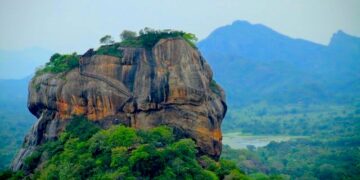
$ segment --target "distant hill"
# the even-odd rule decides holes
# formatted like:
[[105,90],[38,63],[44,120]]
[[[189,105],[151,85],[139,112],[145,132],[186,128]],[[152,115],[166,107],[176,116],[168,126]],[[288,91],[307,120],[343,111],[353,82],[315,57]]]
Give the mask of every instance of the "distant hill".
[[279,33],[263,25],[257,24],[253,24],[243,21],[236,21],[230,25],[224,26],[215,30],[205,39],[198,43],[198,47],[211,66],[214,72],[215,78],[225,89],[230,105],[240,105],[260,101],[266,101],[274,103],[321,102],[327,101],[338,102],[351,102],[356,98],[360,97],[360,38],[349,35],[341,31],[334,34],[328,46],[323,45],[300,39],[295,39]]

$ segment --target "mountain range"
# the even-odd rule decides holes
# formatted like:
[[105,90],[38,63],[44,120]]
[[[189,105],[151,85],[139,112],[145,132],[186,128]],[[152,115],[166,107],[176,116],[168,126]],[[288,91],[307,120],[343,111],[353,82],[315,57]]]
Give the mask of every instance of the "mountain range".
[[208,61],[214,71],[215,79],[224,87],[227,94],[229,104],[235,106],[247,104],[260,101],[265,101],[273,103],[307,103],[330,102],[345,103],[352,102],[360,96],[360,38],[349,35],[342,31],[335,32],[328,45],[323,45],[301,39],[295,39],[279,33],[266,26],[259,24],[251,24],[245,21],[235,21],[230,25],[224,26],[215,30],[205,39],[198,43],[198,47]]
[[[252,24],[246,21],[239,20],[225,26],[217,28],[206,38],[199,42],[197,46],[209,63],[213,70],[215,79],[227,92],[228,101],[230,106],[238,106],[261,101],[266,101],[272,103],[310,103],[329,102],[344,103],[353,102],[360,97],[360,38],[348,34],[340,30],[333,35],[328,46],[301,39],[296,39],[277,32],[261,24]],[[43,63],[51,53],[46,50],[36,48],[32,50],[27,50],[23,53],[19,52],[0,51],[1,72],[11,71],[11,67],[20,65],[19,69],[26,69],[31,70]],[[7,89],[1,89],[2,96],[6,96],[2,91],[7,91]],[[4,80],[0,83],[12,83]],[[1,77],[6,80],[6,75]],[[27,91],[26,87],[21,91]],[[16,76],[12,74],[10,78]]]

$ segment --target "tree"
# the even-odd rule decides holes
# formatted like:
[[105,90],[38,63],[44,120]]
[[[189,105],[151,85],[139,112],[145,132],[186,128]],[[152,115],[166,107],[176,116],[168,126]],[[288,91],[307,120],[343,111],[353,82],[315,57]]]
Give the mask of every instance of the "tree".
[[106,35],[100,39],[100,43],[102,44],[109,45],[114,43],[114,41],[112,37],[113,36],[107,35]]
[[190,42],[195,43],[199,40],[198,39],[195,35],[196,34],[188,33],[184,33],[182,36],[182,37]]
[[[243,179],[246,177],[240,170],[236,168],[235,164],[225,160],[218,162],[205,155],[201,158],[201,165],[196,156],[197,151],[195,142],[191,139],[176,139],[172,129],[163,125],[149,130],[138,130],[123,126],[113,126],[108,129],[100,130],[91,122],[83,117],[74,117],[60,137],[59,139],[46,143],[39,147],[39,151],[35,151],[30,159],[26,160],[32,174],[28,174],[24,177],[20,172],[0,172],[0,179],[22,178],[39,179],[149,179],[203,179],[218,180],[219,178],[236,179]],[[80,133],[90,129],[92,136]],[[160,142],[161,146],[157,146]]]
[[61,54],[57,53],[56,53],[52,55],[50,59],[50,62],[53,62],[60,57],[61,57]]
[[59,73],[68,71],[77,67],[78,67],[79,63],[79,58],[77,54],[76,53],[63,55],[57,53],[53,55],[52,55],[49,62],[46,63],[45,67],[41,68],[36,71],[36,76],[40,75],[44,73]]
[[120,35],[120,37],[122,41],[131,40],[135,39],[137,37],[137,33],[133,31],[128,30],[124,30]]

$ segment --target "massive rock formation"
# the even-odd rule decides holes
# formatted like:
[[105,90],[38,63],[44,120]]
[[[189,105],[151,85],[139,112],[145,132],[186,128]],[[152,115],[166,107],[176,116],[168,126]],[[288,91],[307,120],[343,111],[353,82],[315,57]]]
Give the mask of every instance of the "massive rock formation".
[[12,170],[22,169],[24,159],[39,145],[50,139],[54,139],[63,131],[66,124],[71,117],[75,115],[84,116],[105,128],[115,124],[123,124],[136,128],[146,129],[161,125],[168,125],[174,128],[178,134],[194,139],[201,153],[217,158],[220,156],[222,135],[220,126],[226,111],[225,96],[222,90],[212,79],[212,71],[198,51],[181,38],[173,38],[169,39],[161,39],[151,50],[142,48],[118,48],[123,54],[122,58],[105,55],[96,55],[90,50],[80,58],[80,66],[66,73],[54,74],[47,73],[33,78],[29,86],[28,109],[39,119],[26,137],[22,148],[12,163]]

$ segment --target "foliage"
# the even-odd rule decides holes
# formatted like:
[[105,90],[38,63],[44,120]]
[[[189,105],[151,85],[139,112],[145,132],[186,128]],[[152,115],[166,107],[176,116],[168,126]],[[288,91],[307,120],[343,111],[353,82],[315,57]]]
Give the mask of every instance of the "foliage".
[[[355,179],[360,176],[359,166],[360,160],[360,154],[357,148],[358,148],[359,144],[356,146],[345,146],[341,145],[333,146],[339,141],[322,141],[305,139],[307,140],[299,140],[277,143],[274,142],[263,148],[259,148],[255,151],[251,151],[246,149],[235,150],[225,146],[222,158],[234,160],[237,162],[237,166],[242,169],[248,174],[258,173],[273,174],[279,174],[283,176],[288,176],[292,179]],[[348,144],[351,144],[351,141],[355,141],[360,142],[358,137],[357,139],[348,140]]]
[[[360,176],[360,171],[359,167],[360,161],[360,137],[357,132],[360,132],[360,114],[357,109],[347,108],[348,113],[344,114],[333,113],[334,116],[327,116],[326,120],[321,121],[317,120],[313,123],[319,123],[319,127],[315,126],[311,138],[297,139],[284,142],[272,142],[265,147],[254,149],[244,149],[234,150],[227,146],[224,147],[222,157],[226,159],[235,160],[237,166],[243,170],[252,177],[267,176],[273,174],[278,174],[284,177],[289,177],[292,179],[355,179]],[[296,127],[294,124],[289,127]],[[315,112],[319,112],[317,109]]]
[[[226,176],[246,178],[246,176],[232,163],[226,160],[222,160],[217,162],[206,156],[201,156],[211,165],[206,165],[202,166],[197,159],[197,149],[194,141],[190,139],[184,139],[176,140],[171,128],[164,126],[158,127],[148,130],[139,130],[122,126],[114,126],[106,130],[100,130],[92,123],[81,117],[75,117],[67,126],[65,131],[58,140],[47,142],[31,155],[30,161],[37,158],[46,159],[42,167],[33,171],[33,174],[27,177],[31,179],[104,179],[177,179],[224,179]],[[91,137],[87,130],[90,130],[93,134]],[[6,176],[13,176],[11,173]],[[36,167],[32,166],[32,171]]]
[[12,180],[23,179],[24,175],[24,173],[22,171],[14,172],[10,170],[3,170],[5,171],[0,171],[0,179],[4,180],[7,179]]
[[99,40],[101,44],[109,45],[114,43],[114,42],[113,38],[109,35],[106,35]]
[[96,54],[103,55],[108,55],[118,57],[120,58],[124,55],[120,47],[142,47],[147,49],[151,49],[160,39],[173,38],[181,38],[187,41],[191,46],[195,48],[195,44],[197,40],[196,36],[194,34],[188,33],[182,31],[168,30],[155,30],[148,28],[144,28],[142,31],[141,29],[138,36],[136,32],[125,30],[120,34],[121,42],[116,42],[116,44],[108,34],[101,39],[101,43],[106,45],[101,46],[97,49]]
[[101,46],[97,49],[96,54],[101,55],[107,55],[121,58],[123,55],[123,54],[122,50],[117,49],[119,48],[119,44],[117,43],[114,44]]
[[137,35],[137,33],[132,31],[126,30],[124,30],[120,35],[121,42],[122,41],[124,41],[136,39]]
[[63,55],[56,53],[50,57],[50,62],[46,63],[45,67],[41,68],[36,71],[36,76],[46,73],[59,73],[68,71],[79,66],[79,58],[77,54],[75,53],[71,54]]
[[182,38],[188,42],[191,46],[195,47],[195,44],[194,44],[197,40],[196,36],[195,35],[190,33],[186,33],[182,31],[166,30],[156,30],[149,28],[145,28],[142,30],[140,30],[139,34],[138,39],[141,43],[143,47],[147,48],[151,48],[161,39],[170,38],[174,38],[179,37],[177,38]]
[[26,169],[32,169],[36,168],[36,167],[39,162],[41,157],[41,153],[43,152],[39,151],[34,151],[33,153],[24,160],[24,163],[26,167]]
[[146,49],[151,49],[160,39],[173,38],[181,38],[187,41],[191,46],[195,47],[195,44],[197,40],[196,36],[194,34],[188,33],[182,31],[170,30],[169,29],[165,30],[156,30],[149,28],[145,28],[139,31],[139,35],[137,36],[135,32],[128,31],[126,30],[121,33],[121,37],[122,41],[120,42],[120,46],[141,47],[148,48]]
[[83,117],[79,116],[74,116],[67,125],[66,128],[66,132],[72,136],[74,138],[79,138],[79,140],[84,140],[88,139],[94,134],[101,129],[93,123],[89,123],[87,119]]
[[332,104],[328,103],[320,104],[269,104],[263,102],[235,108],[234,107],[230,108],[224,121],[223,128],[226,131],[239,132],[260,135],[302,135],[300,136],[327,134],[334,132],[346,131],[350,133],[356,131],[356,126],[349,126],[349,124],[357,124],[357,118],[360,111],[360,106],[355,104],[354,105],[348,104],[345,105],[341,104]]

